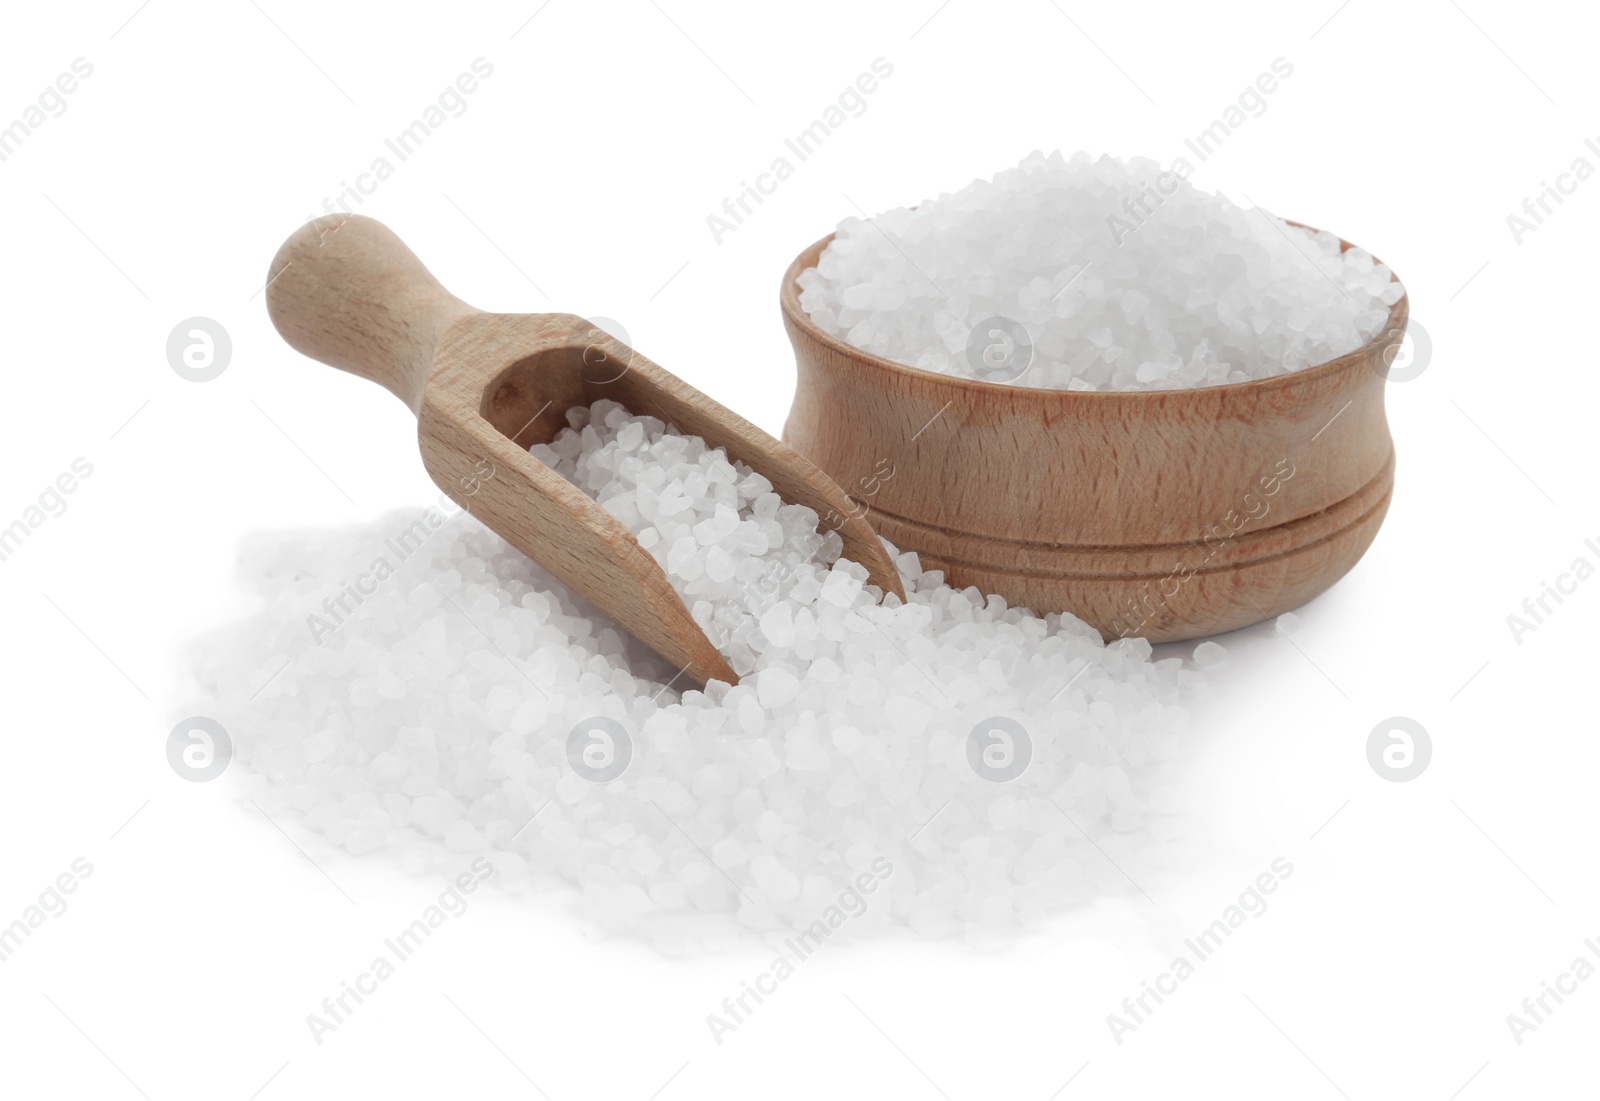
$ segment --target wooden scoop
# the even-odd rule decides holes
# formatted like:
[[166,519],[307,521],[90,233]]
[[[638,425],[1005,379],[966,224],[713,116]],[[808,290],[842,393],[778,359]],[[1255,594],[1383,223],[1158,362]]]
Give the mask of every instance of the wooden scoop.
[[266,298],[272,322],[290,345],[309,357],[377,382],[398,396],[419,417],[419,442],[425,468],[446,494],[703,686],[711,678],[734,684],[739,679],[692,616],[660,567],[623,524],[574,485],[529,454],[532,443],[549,443],[566,423],[568,407],[613,399],[636,415],[655,415],[765,475],[785,501],[810,507],[843,537],[843,555],[867,567],[871,582],[904,598],[898,574],[882,544],[845,493],[810,461],[585,320],[570,314],[515,315],[483,313],[450,295],[390,229],[368,217],[338,214],[310,221],[287,239],[272,262]]

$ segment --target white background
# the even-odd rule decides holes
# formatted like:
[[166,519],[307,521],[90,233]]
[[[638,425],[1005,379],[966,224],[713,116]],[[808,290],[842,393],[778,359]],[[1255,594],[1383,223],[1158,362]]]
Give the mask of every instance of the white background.
[[[0,970],[0,1092],[15,1097],[893,1097],[1509,1098],[1592,1095],[1600,981],[1588,981],[1519,1045],[1505,1020],[1600,937],[1593,684],[1600,579],[1587,582],[1519,645],[1505,620],[1600,537],[1593,485],[1595,239],[1600,181],[1590,180],[1519,245],[1505,219],[1600,137],[1592,14],[1568,4],[1433,0],[1203,5],[1032,0],[755,5],[694,0],[341,5],[290,0],[13,5],[0,40],[0,126],[82,56],[95,72],[0,169],[0,263],[7,387],[0,523],[13,521],[79,456],[94,473],[0,570],[6,654],[6,765],[0,776],[0,922],[9,922],[79,856],[95,871]],[[319,1047],[304,1022],[438,891],[385,861],[332,854],[290,820],[279,831],[221,784],[188,784],[167,767],[163,743],[188,702],[182,645],[244,607],[232,577],[237,541],[246,530],[348,524],[434,499],[404,407],[366,382],[299,358],[271,331],[259,292],[275,247],[481,56],[494,76],[360,208],[390,223],[457,294],[484,309],[607,314],[652,358],[776,433],[793,391],[793,361],[777,312],[778,278],[792,256],[847,215],[909,204],[1054,147],[1170,159],[1280,56],[1295,72],[1193,178],[1363,244],[1394,265],[1434,346],[1422,377],[1388,387],[1399,472],[1392,511],[1372,550],[1341,584],[1305,608],[1292,639],[1262,627],[1236,634],[1192,739],[1184,786],[1197,804],[1193,866],[1001,950],[893,938],[824,951],[720,1047],[704,1018],[772,957],[757,941],[679,961],[627,940],[590,940],[564,897],[484,894]],[[1279,855],[1296,867],[1271,903],[1120,1046],[1105,1019]],[[705,220],[880,56],[895,72],[744,226],[716,245]],[[231,332],[234,359],[215,382],[182,381],[164,356],[169,331],[200,314]],[[1394,784],[1367,765],[1368,732],[1398,714],[1430,731],[1434,758],[1419,779]]]

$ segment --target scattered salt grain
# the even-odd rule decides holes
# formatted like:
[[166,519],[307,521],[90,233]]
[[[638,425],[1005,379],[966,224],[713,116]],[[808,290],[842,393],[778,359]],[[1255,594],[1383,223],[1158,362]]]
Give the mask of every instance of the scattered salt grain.
[[[196,672],[209,698],[196,706],[225,723],[263,810],[290,809],[349,852],[399,848],[408,867],[432,837],[450,853],[490,851],[497,868],[541,884],[570,883],[596,926],[656,935],[691,918],[764,930],[803,927],[879,858],[891,870],[852,930],[904,925],[930,936],[985,937],[1127,888],[1124,870],[1140,868],[1164,821],[1141,793],[1150,770],[1177,750],[1197,674],[1136,639],[1110,644],[1070,614],[1041,617],[922,572],[916,554],[897,555],[907,600],[887,602],[809,509],[780,502],[765,479],[697,439],[605,401],[569,412],[569,429],[532,452],[623,518],[653,554],[742,679],[697,690],[505,542],[458,513],[326,635],[306,630],[338,579],[368,570],[409,515],[335,533],[258,541],[246,559],[263,608],[199,649]],[[632,756],[619,776],[597,780],[578,775],[570,740],[603,718]],[[984,754],[996,716],[1020,725],[1004,755]],[[1021,774],[982,774],[977,763],[1022,756]],[[1222,648],[1204,642],[1194,661],[1209,665]]]

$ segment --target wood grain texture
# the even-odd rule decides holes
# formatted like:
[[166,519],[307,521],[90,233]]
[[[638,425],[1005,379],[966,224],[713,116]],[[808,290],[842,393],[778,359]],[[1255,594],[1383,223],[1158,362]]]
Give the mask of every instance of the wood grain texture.
[[1109,636],[1139,635],[1157,642],[1193,638],[1256,623],[1310,600],[1347,572],[1370,544],[1389,506],[1395,458],[1383,406],[1386,372],[1409,315],[1406,296],[1394,303],[1384,332],[1358,350],[1315,368],[1251,382],[1185,391],[1081,392],[1007,386],[927,372],[862,351],[818,329],[800,305],[797,277],[815,264],[831,236],[806,249],[785,272],[779,301],[797,359],[799,385],[783,436],[846,487],[870,480],[870,520],[886,539],[919,555],[958,587],[972,585],[1040,613],[1070,611]]
[[419,447],[429,476],[457,503],[590,601],[700,685],[712,679],[738,683],[736,674],[693,618],[657,563],[623,524],[583,492],[527,453],[533,443],[550,441],[565,424],[568,408],[609,397],[637,415],[654,415],[706,440],[766,476],[785,500],[838,516],[846,555],[868,567],[871,583],[904,598],[897,571],[874,532],[852,509],[844,493],[810,461],[588,322],[570,314],[513,315],[481,313],[450,295],[392,232],[371,218],[340,214],[314,220],[289,237],[271,264],[266,300],[273,322],[288,343],[312,358],[373,380],[399,396],[418,416]]

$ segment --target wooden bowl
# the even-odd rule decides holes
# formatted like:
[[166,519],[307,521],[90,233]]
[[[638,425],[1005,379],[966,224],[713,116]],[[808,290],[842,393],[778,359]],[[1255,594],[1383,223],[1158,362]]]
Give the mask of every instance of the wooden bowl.
[[1370,545],[1387,511],[1393,487],[1394,453],[1383,406],[1386,375],[1409,314],[1404,295],[1393,306],[1384,332],[1357,350],[1314,368],[1256,381],[1195,389],[1127,392],[1067,391],[1002,385],[924,371],[858,349],[817,327],[799,303],[798,276],[816,264],[831,235],[802,251],[782,279],[781,307],[797,360],[799,384],[783,437],[841,484],[879,533],[958,587],[972,586],[1039,613],[1070,611],[1111,638],[1133,636],[1168,642],[1228,631],[1265,620],[1314,598],[1346,573]]

